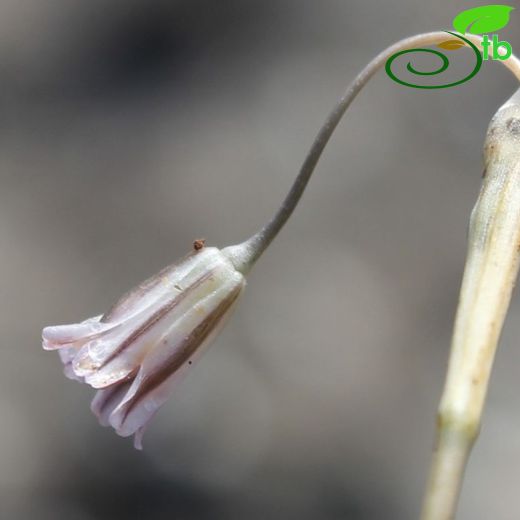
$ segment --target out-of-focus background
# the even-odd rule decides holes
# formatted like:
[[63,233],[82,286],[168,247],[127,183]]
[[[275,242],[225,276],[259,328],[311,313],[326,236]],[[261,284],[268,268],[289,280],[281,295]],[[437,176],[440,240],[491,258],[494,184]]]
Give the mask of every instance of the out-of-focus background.
[[[455,14],[476,4],[462,1],[270,0],[241,2],[237,0],[3,0],[0,4],[0,322],[0,517],[7,520],[258,519],[416,519],[433,444],[434,416],[444,378],[453,317],[464,259],[467,222],[482,179],[481,149],[486,127],[495,110],[516,88],[514,79],[497,63],[486,63],[477,78],[457,88],[435,91],[406,89],[380,73],[360,96],[336,132],[293,219],[252,272],[244,299],[224,333],[153,421],[140,452],[110,430],[100,428],[88,409],[92,390],[63,378],[58,356],[40,350],[40,331],[44,325],[78,321],[105,311],[124,291],[188,251],[194,238],[206,237],[210,245],[224,246],[244,239],[269,217],[285,193],[326,113],[358,70],[382,48],[408,34],[448,28]],[[459,513],[459,519],[517,519],[520,454],[520,319],[520,302],[515,297],[499,350],[481,436],[469,466]],[[520,50],[520,15],[513,13],[511,25],[499,33]]]

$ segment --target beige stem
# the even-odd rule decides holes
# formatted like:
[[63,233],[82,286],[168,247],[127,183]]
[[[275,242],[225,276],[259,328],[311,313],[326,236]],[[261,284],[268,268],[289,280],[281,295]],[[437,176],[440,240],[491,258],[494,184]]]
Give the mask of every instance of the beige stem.
[[467,460],[478,433],[494,356],[518,272],[520,252],[520,90],[496,114],[489,127],[485,148],[486,174],[481,192],[471,215],[467,257],[456,318],[447,377],[438,415],[437,440],[431,468],[429,481],[423,506],[422,520],[449,520],[454,518],[459,493]]

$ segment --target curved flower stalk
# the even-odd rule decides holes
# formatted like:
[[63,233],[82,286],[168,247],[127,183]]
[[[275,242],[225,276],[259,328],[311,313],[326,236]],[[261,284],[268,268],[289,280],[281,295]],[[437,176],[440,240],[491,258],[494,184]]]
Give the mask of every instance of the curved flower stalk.
[[[242,243],[222,249],[207,248],[199,241],[194,242],[194,251],[176,265],[168,267],[127,294],[107,313],[77,324],[48,327],[43,330],[43,347],[48,350],[58,350],[67,376],[89,385],[98,390],[91,407],[102,425],[111,425],[120,436],[135,435],[135,446],[140,448],[144,428],[171,393],[174,385],[209,344],[229,315],[245,284],[245,276],[285,224],[297,206],[324,149],[336,127],[349,106],[368,81],[395,53],[420,46],[438,44],[446,40],[446,32],[433,32],[407,38],[391,46],[373,59],[357,76],[334,107],[319,131],[289,192],[273,218],[255,234]],[[502,62],[520,79],[520,63],[515,57]],[[465,36],[476,45],[481,46],[481,38],[471,35]]]

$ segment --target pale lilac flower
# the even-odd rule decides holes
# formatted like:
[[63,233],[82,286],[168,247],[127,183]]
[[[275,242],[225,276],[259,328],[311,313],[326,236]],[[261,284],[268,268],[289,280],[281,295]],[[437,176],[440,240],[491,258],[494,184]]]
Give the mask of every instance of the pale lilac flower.
[[198,242],[194,251],[176,265],[169,266],[125,295],[106,313],[77,324],[46,327],[43,331],[43,348],[47,350],[58,349],[67,377],[86,383],[98,390],[90,406],[102,425],[111,425],[120,436],[134,435],[134,445],[140,449],[144,429],[157,410],[168,399],[174,385],[201,354],[222,326],[245,285],[245,278],[235,267],[226,252],[212,247],[201,248]]
[[[127,294],[106,314],[92,318],[78,324],[48,327],[43,330],[43,347],[48,350],[59,349],[66,376],[90,385],[98,390],[91,407],[103,425],[110,425],[122,436],[135,435],[135,446],[140,447],[144,428],[158,409],[170,395],[173,386],[210,342],[224,322],[245,285],[245,276],[282,229],[296,208],[323,152],[337,125],[352,102],[368,81],[395,53],[446,40],[444,32],[424,34],[401,40],[375,57],[357,76],[334,107],[320,129],[287,195],[273,217],[263,227],[244,242],[223,249],[205,248],[202,240],[194,243],[194,251],[177,265],[168,267]],[[520,63],[515,57],[503,62],[520,78]]]

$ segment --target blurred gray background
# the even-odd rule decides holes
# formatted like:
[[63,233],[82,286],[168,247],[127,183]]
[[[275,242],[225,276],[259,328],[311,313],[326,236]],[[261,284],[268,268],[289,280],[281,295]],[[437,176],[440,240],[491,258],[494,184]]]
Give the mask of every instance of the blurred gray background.
[[[444,378],[454,310],[463,266],[468,217],[481,183],[481,146],[490,117],[516,87],[513,77],[497,63],[486,63],[477,78],[457,88],[428,92],[401,87],[380,73],[362,93],[335,134],[293,219],[254,269],[241,305],[219,340],[150,425],[142,454],[110,430],[100,428],[88,409],[92,390],[63,378],[58,356],[41,351],[39,334],[44,325],[78,321],[105,311],[124,291],[188,251],[194,237],[222,247],[246,238],[270,216],[287,190],[322,120],[354,74],[382,48],[406,35],[450,27],[454,15],[477,4],[459,1],[237,0],[2,0],[0,7],[0,315],[0,518],[5,519],[190,519],[321,519],[417,519],[433,441],[434,417]],[[498,354],[481,436],[469,466],[458,519],[519,518],[520,406],[519,300],[515,297]],[[511,25],[500,33],[520,51],[520,14],[513,13]]]

